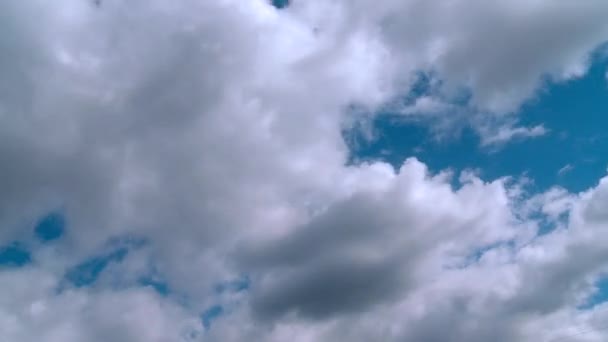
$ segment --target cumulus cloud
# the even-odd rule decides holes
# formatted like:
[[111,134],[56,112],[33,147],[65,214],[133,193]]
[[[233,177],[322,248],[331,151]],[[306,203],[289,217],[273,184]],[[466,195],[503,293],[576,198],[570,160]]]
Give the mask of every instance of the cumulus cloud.
[[164,300],[149,289],[137,289],[118,291],[107,290],[93,293],[89,292],[73,291],[56,294],[54,288],[55,279],[52,274],[40,270],[26,269],[9,273],[2,273],[3,292],[0,301],[0,328],[4,339],[28,341],[44,340],[53,342],[58,341],[157,341],[178,340],[195,341],[202,332],[199,322],[188,314],[186,310],[172,302]]
[[[416,73],[432,72],[439,80],[435,95],[450,100],[463,88],[473,95],[469,108],[494,116],[512,112],[535,92],[545,76],[558,82],[583,75],[591,52],[608,37],[605,1],[571,4],[549,1],[470,2],[386,1],[294,1],[280,11],[266,1],[128,1],[34,0],[0,4],[0,74],[0,247],[17,241],[31,250],[31,260],[18,267],[0,264],[0,338],[23,341],[286,341],[382,340],[387,341],[534,341],[567,335],[580,328],[591,329],[581,340],[605,337],[595,323],[605,317],[604,305],[582,312],[577,306],[600,274],[608,256],[601,245],[606,233],[606,180],[583,194],[527,194],[524,185],[509,178],[486,182],[470,175],[455,183],[451,172],[431,173],[422,162],[409,158],[398,171],[382,163],[347,165],[348,148],[340,134],[351,118],[348,109],[357,106],[371,113],[412,90]],[[71,283],[69,272],[113,246],[116,241],[140,241],[138,246],[98,268],[86,287]],[[35,222],[53,212],[60,212],[65,224],[60,236],[45,244],[35,240]],[[200,319],[207,308],[222,306],[221,315],[206,329]],[[539,135],[541,128],[502,130],[501,141],[519,135]],[[538,237],[538,214],[557,227],[549,233]],[[218,291],[218,284],[246,278],[247,286]],[[424,98],[416,102],[417,111],[438,107]]]

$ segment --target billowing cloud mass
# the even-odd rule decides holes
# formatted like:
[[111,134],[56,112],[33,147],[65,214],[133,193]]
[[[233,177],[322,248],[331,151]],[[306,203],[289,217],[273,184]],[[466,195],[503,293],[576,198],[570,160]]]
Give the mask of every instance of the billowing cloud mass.
[[[398,170],[379,161],[352,165],[343,134],[355,121],[391,107],[407,115],[430,115],[477,124],[487,143],[547,133],[543,127],[515,127],[518,108],[548,82],[562,82],[585,75],[592,53],[608,39],[608,2],[601,0],[577,1],[540,1],[294,0],[281,10],[264,0],[105,0],[7,1],[0,5],[0,236],[0,257],[0,338],[7,341],[378,341],[589,341],[606,341],[608,305],[586,305],[608,268],[608,177],[581,194],[557,188],[533,194],[525,179],[511,178],[483,181],[473,172],[430,171],[422,161],[410,158]],[[429,86],[415,110],[398,99],[413,92],[419,75],[427,75]],[[61,215],[61,226],[46,234],[35,226],[48,214]],[[19,265],[1,260],[22,255]]]

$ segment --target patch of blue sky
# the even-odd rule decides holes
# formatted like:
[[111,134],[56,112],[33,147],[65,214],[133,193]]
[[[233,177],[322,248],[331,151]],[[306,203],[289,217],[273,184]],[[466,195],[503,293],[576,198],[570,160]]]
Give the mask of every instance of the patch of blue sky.
[[[0,267],[22,267],[33,262],[32,253],[30,249],[30,237],[22,236],[23,239],[17,240],[7,245],[0,246]],[[53,212],[46,215],[39,219],[34,226],[34,236],[44,243],[56,240],[62,237],[65,231],[65,221],[64,216],[57,212]]]
[[65,279],[70,283],[76,287],[82,287],[89,286],[96,282],[96,281],[102,272],[110,263],[117,262],[121,262],[128,255],[128,248],[123,247],[106,254],[93,257],[69,269],[65,275]]
[[[251,283],[251,279],[246,275],[244,275],[232,280],[219,283],[214,286],[214,294],[220,296],[226,294],[234,294],[249,290]],[[203,327],[208,331],[211,327],[213,322],[229,312],[222,304],[216,304],[209,307],[202,312],[200,316]]]
[[168,297],[172,292],[168,283],[162,279],[156,276],[144,276],[139,278],[138,282],[140,286],[149,287],[151,288],[162,297]]
[[19,242],[14,242],[8,245],[0,247],[0,269],[8,267],[15,268],[23,267],[31,263],[32,261],[31,253],[30,252],[25,245]]
[[580,305],[579,308],[581,310],[588,310],[593,308],[601,304],[608,302],[608,277],[602,277],[597,280],[594,285],[595,289],[591,296],[586,299],[584,304]]
[[270,0],[273,6],[277,8],[277,9],[281,9],[286,7],[288,6],[290,1],[288,0]]
[[72,285],[76,287],[83,287],[90,286],[95,283],[103,271],[112,263],[120,263],[126,258],[130,250],[134,248],[138,248],[146,244],[143,240],[131,237],[125,237],[121,238],[114,238],[109,241],[107,245],[106,251],[98,255],[92,257],[79,263],[67,270],[64,276],[64,282]]
[[213,321],[214,321],[220,317],[224,314],[224,308],[220,305],[213,305],[204,311],[201,315],[201,319],[202,323],[205,328],[206,329],[210,329]]
[[34,231],[37,238],[43,242],[50,242],[61,238],[65,234],[66,224],[65,216],[58,212],[52,212],[40,219],[36,225]]
[[567,227],[567,224],[570,218],[570,212],[563,212],[559,217],[555,218],[548,217],[542,214],[534,215],[537,217],[531,217],[536,220],[538,226],[538,230],[537,235],[540,236],[545,235],[553,231],[559,227]]
[[[456,172],[466,169],[480,170],[482,179],[490,180],[506,176],[525,176],[533,180],[532,190],[542,191],[556,185],[575,192],[582,191],[595,185],[600,177],[606,174],[608,163],[608,91],[606,76],[606,60],[596,56],[586,77],[558,84],[548,82],[542,91],[532,100],[523,105],[518,115],[520,125],[527,127],[542,125],[550,131],[545,136],[512,141],[492,151],[482,148],[480,136],[470,127],[463,127],[455,138],[438,140],[427,121],[407,119],[401,114],[396,114],[387,110],[376,117],[373,122],[374,139],[365,139],[363,130],[354,129],[345,135],[351,150],[351,161],[372,160],[383,160],[398,168],[406,158],[414,156],[426,163],[433,172],[450,168]],[[410,103],[418,96],[429,91],[429,80],[422,73],[412,95],[405,96],[405,102]],[[468,103],[467,96],[462,96],[461,103]]]

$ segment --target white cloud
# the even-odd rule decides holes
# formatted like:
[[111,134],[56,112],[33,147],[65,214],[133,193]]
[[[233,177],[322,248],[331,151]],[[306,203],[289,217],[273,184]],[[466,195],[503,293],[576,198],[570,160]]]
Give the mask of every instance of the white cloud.
[[574,169],[574,165],[573,167],[572,164],[566,164],[566,165],[559,169],[558,171],[558,175],[561,176],[567,173],[568,173]]
[[53,275],[35,269],[26,269],[2,274],[3,291],[0,295],[0,334],[6,340],[35,341],[43,340],[51,342],[102,341],[165,341],[183,337],[183,341],[196,340],[188,337],[203,334],[197,318],[190,315],[182,308],[174,303],[164,300],[149,289],[136,289],[120,291],[71,291],[60,294],[55,294]]
[[[606,37],[605,2],[594,1],[574,6],[549,1],[488,3],[398,1],[295,1],[287,10],[277,11],[265,1],[102,1],[100,8],[80,0],[36,1],[2,4],[0,44],[4,57],[0,63],[0,207],[0,242],[28,238],[28,224],[51,209],[64,208],[69,232],[57,245],[37,247],[33,264],[24,269],[0,269],[5,287],[0,295],[0,338],[24,341],[158,341],[175,340],[244,341],[306,341],[363,340],[488,341],[537,340],[594,323],[603,311],[578,312],[575,302],[608,257],[601,247],[606,227],[604,183],[586,193],[537,196],[532,204],[507,179],[486,183],[469,174],[460,189],[453,189],[449,172],[432,175],[420,161],[409,159],[398,172],[381,162],[345,167],[348,151],[340,132],[348,118],[346,108],[355,104],[373,111],[410,87],[411,72],[435,70],[444,83],[443,96],[460,87],[471,87],[475,106],[494,114],[511,111],[533,95],[541,76],[548,73],[560,80],[579,76],[588,53]],[[111,265],[93,288],[54,292],[66,269],[98,252],[112,236],[133,235],[147,240],[146,247]],[[566,210],[570,215],[568,227],[535,239],[536,222],[520,209],[541,210],[547,217]],[[135,283],[151,266],[166,279],[175,296],[161,297]],[[213,285],[244,273],[251,277],[251,289],[245,293],[217,295]],[[208,332],[183,335],[191,329],[200,329],[199,313],[218,302],[229,308]],[[500,141],[517,136],[541,135],[543,127],[499,129]],[[129,273],[116,288],[109,273]],[[418,108],[437,108],[433,101],[421,100]]]
[[524,127],[502,126],[485,128],[481,128],[482,146],[488,146],[503,144],[514,139],[523,139],[540,137],[547,134],[548,130],[542,125],[538,125],[531,127]]

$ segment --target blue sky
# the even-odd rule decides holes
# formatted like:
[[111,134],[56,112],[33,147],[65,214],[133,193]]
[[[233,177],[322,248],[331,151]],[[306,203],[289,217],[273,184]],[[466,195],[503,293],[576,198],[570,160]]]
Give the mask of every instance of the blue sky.
[[289,4],[289,0],[272,0],[272,4],[277,8],[281,9],[287,7]]
[[[584,77],[563,83],[547,83],[532,100],[527,101],[518,112],[519,124],[526,126],[543,125],[549,132],[543,136],[516,139],[497,146],[487,147],[482,146],[480,135],[471,127],[464,127],[461,133],[438,139],[427,122],[403,117],[399,114],[383,113],[374,120],[372,139],[361,135],[356,138],[356,143],[350,142],[352,160],[365,161],[381,160],[399,168],[406,158],[414,156],[428,165],[433,172],[449,169],[459,172],[468,169],[477,171],[482,179],[493,180],[502,177],[525,176],[534,182],[527,187],[533,193],[545,191],[552,187],[559,186],[571,192],[580,192],[596,186],[598,179],[604,175],[608,167],[608,105],[607,62],[604,55],[596,54],[588,72]],[[588,310],[608,300],[608,280],[600,277],[595,283],[596,288],[580,309]],[[552,228],[540,229],[544,233]]]
[[588,310],[602,303],[608,302],[608,278],[604,277],[599,277],[594,283],[594,289],[590,296],[584,301],[581,306],[580,305],[581,310]]
[[598,55],[586,76],[563,83],[547,83],[533,99],[526,102],[518,113],[519,123],[524,126],[534,126],[542,124],[549,132],[541,137],[524,138],[489,148],[481,146],[480,137],[471,127],[465,127],[461,133],[438,140],[427,123],[402,117],[398,114],[384,113],[376,118],[374,124],[374,135],[373,139],[359,138],[356,145],[351,144],[353,158],[363,160],[384,160],[397,167],[408,157],[415,156],[425,163],[435,172],[449,168],[458,172],[464,169],[479,170],[482,178],[488,180],[509,176],[526,176],[534,180],[534,189],[541,191],[557,185],[574,192],[583,191],[595,185],[600,177],[605,174],[608,164],[608,102],[606,98],[606,61]]

